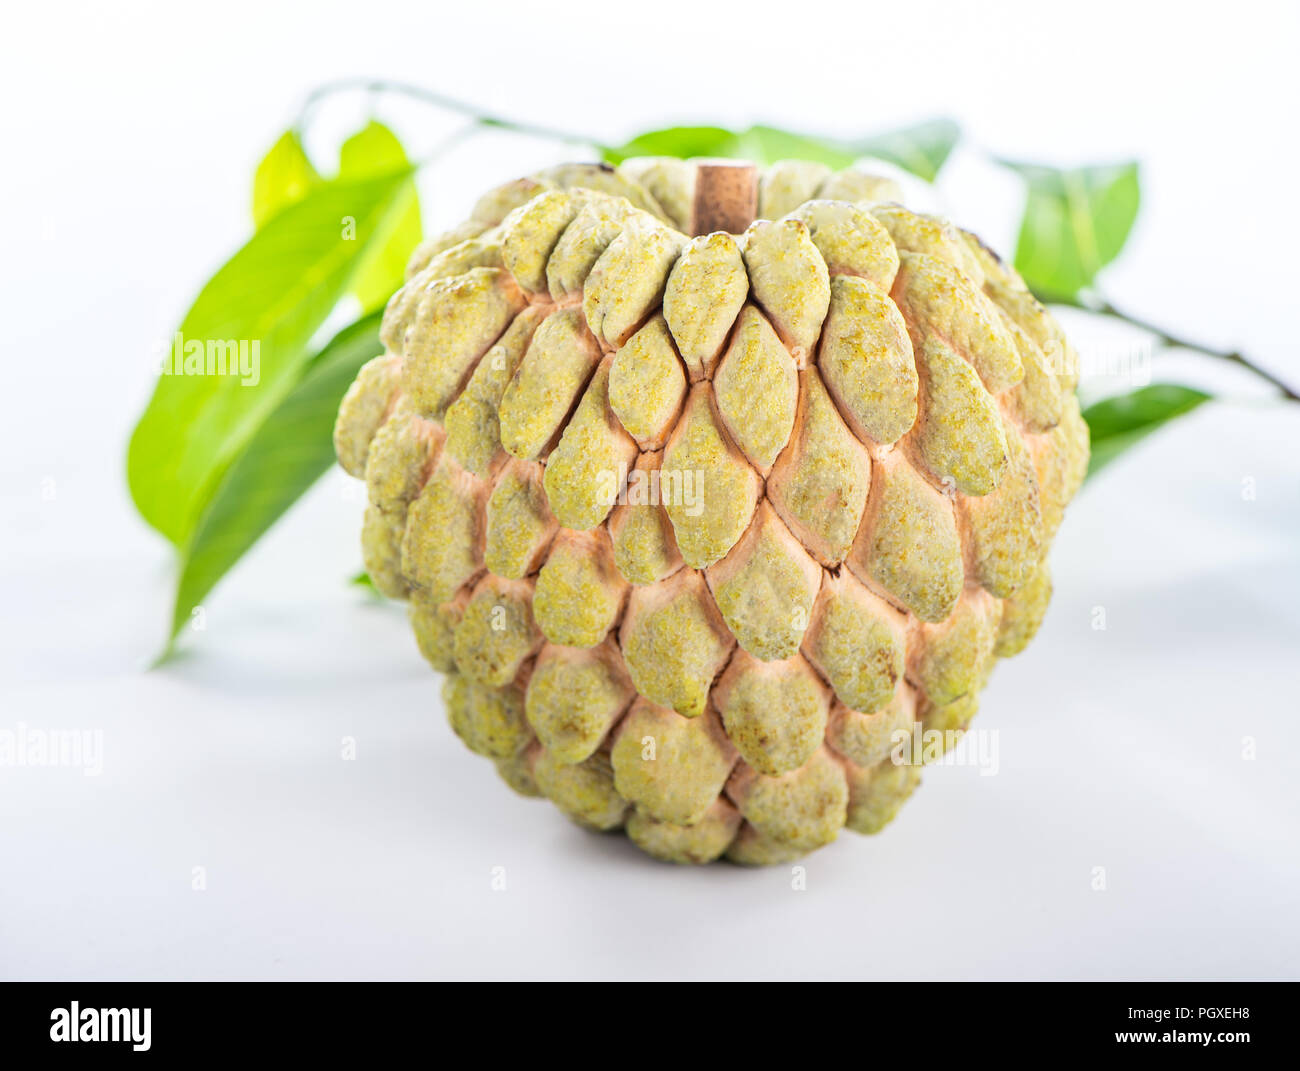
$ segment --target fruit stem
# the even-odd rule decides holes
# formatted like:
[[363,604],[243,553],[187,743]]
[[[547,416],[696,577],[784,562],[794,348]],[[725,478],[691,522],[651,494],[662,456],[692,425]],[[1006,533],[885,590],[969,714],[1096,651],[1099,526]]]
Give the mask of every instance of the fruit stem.
[[1152,335],[1165,346],[1189,350],[1206,356],[1231,362],[1240,365],[1277,388],[1287,401],[1300,401],[1300,395],[1285,382],[1272,373],[1262,368],[1238,351],[1217,349],[1173,334],[1150,322],[1121,310],[1103,297],[1098,304],[1080,304],[1080,308],[1124,322]]
[[[468,127],[454,134],[434,155],[465,137],[477,127],[495,128],[562,143],[590,145],[605,154],[611,147],[589,136],[516,120],[484,111],[473,105],[408,82],[384,79],[353,77],[328,82],[311,91],[304,100],[295,124],[298,129],[305,124],[311,111],[326,97],[347,92],[389,93],[402,95],[440,109],[468,117],[472,121]],[[1248,370],[1278,389],[1285,400],[1300,403],[1300,394],[1277,376],[1256,364],[1239,351],[1218,349],[1177,336],[1150,322],[1121,310],[1103,297],[1097,302],[1071,301],[1067,303],[1094,313],[1116,319],[1151,334],[1164,346],[1184,349],[1234,363]]]
[[756,167],[752,163],[711,161],[697,167],[691,227],[694,235],[705,235],[717,231],[740,235],[756,219],[758,195],[758,175]]
[[530,136],[567,143],[577,143],[593,146],[603,152],[610,148],[597,140],[585,135],[520,121],[485,111],[478,107],[457,99],[440,94],[411,83],[384,79],[354,77],[331,81],[316,88],[305,98],[295,126],[301,127],[312,109],[326,97],[346,92],[389,93],[405,96],[447,111],[467,116],[478,126],[502,129]]

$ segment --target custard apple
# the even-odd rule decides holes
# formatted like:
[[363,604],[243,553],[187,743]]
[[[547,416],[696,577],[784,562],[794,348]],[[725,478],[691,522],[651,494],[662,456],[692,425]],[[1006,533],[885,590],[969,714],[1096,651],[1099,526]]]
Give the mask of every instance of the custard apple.
[[851,830],[874,834],[890,821],[918,783],[922,757],[901,746],[919,724],[949,744],[968,724],[996,660],[1020,652],[1036,632],[1051,594],[1046,551],[1087,468],[1088,436],[1074,392],[1076,360],[1059,327],[1012,270],[970,233],[903,207],[892,180],[793,160],[757,171],[716,162],[645,158],[612,167],[575,163],[492,189],[460,227],[418,249],[382,320],[383,353],[364,367],[342,402],[334,437],[340,464],[368,487],[362,541],[365,565],[379,591],[407,602],[418,649],[446,677],[442,692],[452,729],[520,794],[546,797],[583,827],[625,831],[638,847],[666,861],[765,864],[793,860]]

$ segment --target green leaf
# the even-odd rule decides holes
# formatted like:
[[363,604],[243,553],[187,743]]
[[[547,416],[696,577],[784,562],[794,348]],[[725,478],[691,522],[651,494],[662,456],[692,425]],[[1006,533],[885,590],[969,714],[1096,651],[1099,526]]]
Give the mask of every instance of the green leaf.
[[362,570],[353,576],[349,581],[350,585],[362,588],[371,591],[377,592],[377,589],[366,571]]
[[[308,343],[352,282],[356,267],[379,235],[387,234],[398,193],[409,178],[409,167],[399,171],[354,182],[326,182],[300,201],[279,213],[218,271],[200,293],[170,345],[166,368],[130,440],[127,469],[132,496],[143,517],[178,547],[185,546],[220,477],[264,419],[300,377]],[[205,374],[210,356],[213,365],[242,342],[250,369],[254,350],[258,356],[256,375]]]
[[1139,170],[1137,162],[1066,170],[1002,161],[1026,180],[1027,198],[1015,255],[1015,267],[1038,297],[1048,301],[1071,301],[1093,284],[1097,273],[1119,255],[1137,218],[1140,202]]
[[937,118],[852,143],[852,147],[858,157],[870,157],[888,161],[928,182],[934,181],[960,137],[960,126],[950,118]]
[[[421,211],[414,177],[400,191],[390,234],[369,253],[359,269],[352,290],[366,312],[382,308],[404,281],[406,263],[422,237]],[[358,179],[389,172],[408,164],[407,154],[391,129],[372,119],[366,126],[346,140],[341,148],[339,179]]]
[[258,164],[254,177],[252,211],[255,226],[259,228],[288,206],[300,200],[323,181],[308,157],[297,133],[291,130],[281,136]]
[[616,165],[631,156],[724,157],[747,158],[764,165],[785,159],[800,159],[823,163],[840,170],[867,156],[892,163],[928,181],[933,181],[959,138],[959,127],[950,119],[940,118],[863,139],[838,139],[808,135],[758,123],[741,134],[716,126],[681,126],[646,132],[622,146],[602,150],[605,161]]
[[384,351],[378,335],[382,313],[374,313],[341,331],[312,360],[302,378],[251,437],[242,453],[230,466],[198,524],[182,558],[168,646],[212,588],[294,502],[335,462],[331,434],[340,401],[363,364]]
[[605,147],[602,154],[604,161],[616,165],[631,157],[642,156],[669,156],[682,158],[701,157],[734,157],[740,155],[740,137],[730,130],[713,126],[678,126],[643,133],[621,147]]
[[1082,414],[1090,429],[1091,449],[1088,476],[1092,476],[1124,452],[1166,423],[1193,410],[1209,399],[1210,395],[1195,389],[1175,384],[1152,384],[1127,394],[1106,398],[1088,407]]
[[796,159],[822,163],[837,170],[851,166],[861,154],[854,152],[847,144],[830,139],[813,137],[763,125],[755,125],[741,135],[738,155],[752,159],[761,164],[770,164],[780,160]]

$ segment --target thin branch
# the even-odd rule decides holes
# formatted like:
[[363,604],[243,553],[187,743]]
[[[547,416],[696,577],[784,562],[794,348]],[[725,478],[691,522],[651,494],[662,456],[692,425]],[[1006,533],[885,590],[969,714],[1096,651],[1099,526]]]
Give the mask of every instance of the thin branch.
[[[436,158],[443,152],[481,127],[495,128],[562,143],[587,145],[604,152],[610,147],[590,136],[526,122],[487,112],[471,104],[407,82],[369,78],[348,78],[334,81],[318,86],[305,99],[294,127],[302,128],[312,110],[327,97],[347,92],[388,93],[404,96],[443,110],[468,117],[472,122],[437,147],[423,163]],[[1069,301],[1077,307],[1124,322],[1149,333],[1166,346],[1185,349],[1236,364],[1250,371],[1278,389],[1286,400],[1300,402],[1300,394],[1285,382],[1236,351],[1221,350],[1177,336],[1149,322],[1120,310],[1104,298],[1095,302]]]
[[1184,349],[1240,365],[1277,388],[1285,399],[1292,401],[1300,401],[1300,395],[1285,382],[1272,373],[1262,368],[1238,351],[1217,349],[1176,335],[1150,322],[1120,310],[1107,300],[1102,299],[1100,303],[1080,306],[1090,311],[1116,319],[1149,333],[1165,346]]
[[351,78],[333,81],[317,87],[305,99],[299,114],[298,125],[303,124],[309,112],[328,96],[350,92],[389,93],[407,97],[446,111],[467,116],[478,126],[502,129],[521,134],[564,143],[590,145],[602,151],[610,147],[598,140],[583,134],[533,124],[490,113],[463,101],[437,93],[414,84],[383,79],[363,78]]

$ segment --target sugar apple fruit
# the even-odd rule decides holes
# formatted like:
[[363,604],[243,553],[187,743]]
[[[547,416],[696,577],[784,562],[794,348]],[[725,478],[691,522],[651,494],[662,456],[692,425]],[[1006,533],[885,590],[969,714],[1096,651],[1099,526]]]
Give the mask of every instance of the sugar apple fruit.
[[[920,766],[968,725],[996,659],[1020,652],[1038,629],[1051,593],[1046,551],[1086,470],[1089,438],[1074,394],[1076,361],[1059,327],[1014,272],[969,232],[902,207],[891,180],[792,160],[765,169],[647,157],[619,166],[567,165],[491,190],[462,225],[417,250],[382,322],[385,353],[364,366],[342,403],[334,438],[342,468],[367,483],[363,561],[380,592],[406,601],[419,650],[446,678],[442,694],[452,729],[520,794],[545,796],[582,826],[624,831],[642,850],[667,861],[763,864],[793,860],[850,830],[873,834],[890,821],[918,783]],[[938,732],[938,748],[906,748],[918,726]]]

